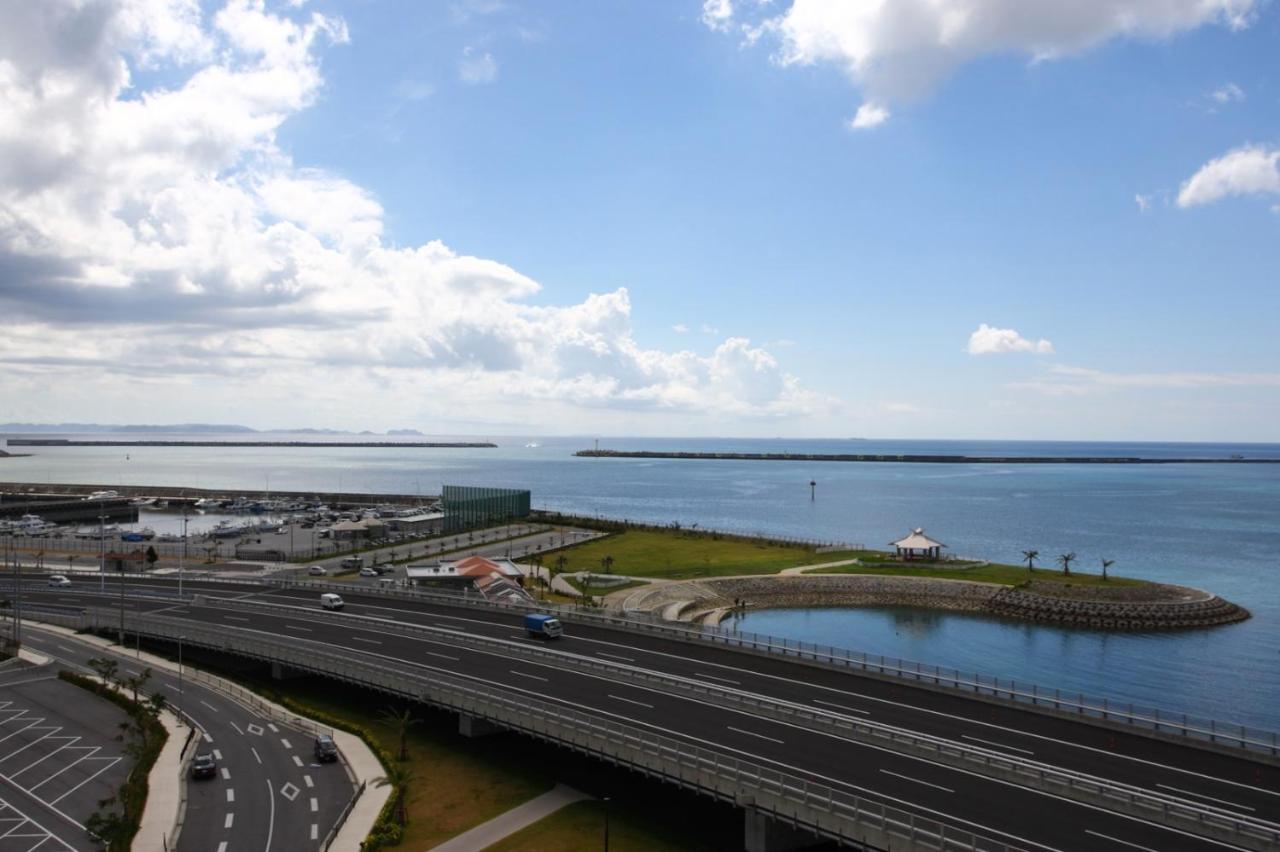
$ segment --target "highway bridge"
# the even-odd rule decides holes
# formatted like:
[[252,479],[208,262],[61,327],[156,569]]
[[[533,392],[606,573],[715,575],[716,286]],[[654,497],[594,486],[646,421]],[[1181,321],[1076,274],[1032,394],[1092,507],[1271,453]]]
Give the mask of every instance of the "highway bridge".
[[[454,710],[464,731],[517,730],[734,804],[744,809],[746,849],[785,851],[829,838],[852,848],[955,850],[1263,850],[1280,848],[1280,753],[1275,736],[1189,722],[1175,715],[1136,718],[1123,710],[1098,718],[1053,691],[1017,692],[1022,701],[964,691],[962,679],[916,680],[915,673],[833,659],[798,659],[770,648],[732,648],[726,635],[584,613],[562,612],[567,636],[556,643],[529,639],[520,627],[523,612],[433,593],[352,588],[349,584],[186,582],[183,600],[170,580],[134,577],[104,584],[96,577],[51,590],[40,580],[23,583],[26,615],[74,626],[187,643],[344,680]],[[320,610],[319,593],[339,589],[348,605],[340,614]]]

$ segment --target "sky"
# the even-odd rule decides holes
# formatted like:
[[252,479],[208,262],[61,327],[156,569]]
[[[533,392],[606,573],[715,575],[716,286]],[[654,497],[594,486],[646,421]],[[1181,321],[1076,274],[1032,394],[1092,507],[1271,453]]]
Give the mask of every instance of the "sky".
[[1262,0],[429,0],[0,0],[0,422],[237,423],[262,428],[415,429],[438,435],[610,435],[1222,441],[1280,441],[1280,4]]

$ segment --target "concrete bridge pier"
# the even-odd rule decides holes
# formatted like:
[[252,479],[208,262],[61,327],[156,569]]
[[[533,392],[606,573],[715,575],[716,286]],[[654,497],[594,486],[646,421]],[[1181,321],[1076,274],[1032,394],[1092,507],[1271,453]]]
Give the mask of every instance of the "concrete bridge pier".
[[294,679],[305,676],[307,673],[289,667],[279,662],[271,662],[271,678],[277,681],[281,681]]
[[459,714],[459,732],[463,737],[476,738],[490,735],[501,732],[503,729],[485,719],[464,714]]
[[769,813],[747,805],[744,809],[745,820],[744,843],[743,847],[746,852],[796,852],[816,845],[820,840],[812,833],[791,826],[776,819]]

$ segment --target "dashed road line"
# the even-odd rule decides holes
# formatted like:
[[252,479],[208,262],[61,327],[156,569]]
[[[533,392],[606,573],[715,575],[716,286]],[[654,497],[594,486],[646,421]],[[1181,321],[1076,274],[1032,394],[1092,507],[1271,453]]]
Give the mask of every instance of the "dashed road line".
[[784,744],[783,740],[761,734],[755,732],[749,731],[731,726],[726,726],[728,730],[770,741],[779,744]]
[[1143,850],[1146,852],[1158,852],[1158,850],[1127,841],[1116,838],[1091,830],[1086,829],[1086,834],[1101,838],[1132,848]]
[[892,771],[880,768],[880,772],[897,778],[937,789],[954,794],[955,790],[936,784],[918,779]]
[[869,711],[831,702],[826,701],[819,699],[813,699],[813,703],[835,708],[848,712],[851,712],[863,715],[870,715]]
[[548,678],[543,677],[513,670],[510,670],[510,673],[523,677],[543,682],[548,682]]
[[224,823],[224,828],[228,829],[232,828],[234,820],[234,812],[227,812]]
[[1023,753],[1029,755],[1034,755],[1034,751],[1014,747],[993,741],[979,738],[964,734],[962,734],[961,738],[969,740],[1002,749]]
[[642,702],[627,698],[611,694],[606,697],[619,701],[643,707],[649,709],[654,709],[654,705],[647,704]]

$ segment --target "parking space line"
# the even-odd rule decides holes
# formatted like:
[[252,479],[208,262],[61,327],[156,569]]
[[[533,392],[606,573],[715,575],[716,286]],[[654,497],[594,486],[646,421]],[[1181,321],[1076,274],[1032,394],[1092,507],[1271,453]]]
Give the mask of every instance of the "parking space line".
[[61,796],[49,803],[51,807],[69,795],[118,763],[123,758],[117,757],[115,758],[94,758],[96,759],[109,760],[110,762],[97,772],[87,778],[79,784],[67,791]]

